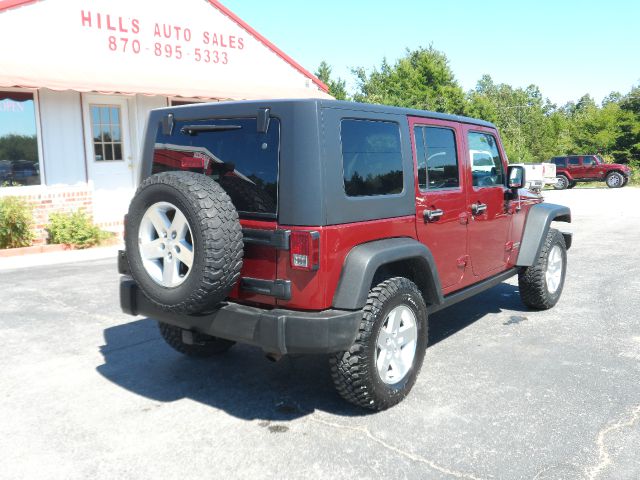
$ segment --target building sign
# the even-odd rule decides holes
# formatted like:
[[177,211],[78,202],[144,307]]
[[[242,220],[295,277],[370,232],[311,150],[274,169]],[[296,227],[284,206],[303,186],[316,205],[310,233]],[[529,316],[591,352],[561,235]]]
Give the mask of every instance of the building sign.
[[245,40],[244,36],[239,36],[221,31],[200,30],[189,25],[180,25],[141,20],[137,18],[127,18],[84,9],[80,11],[79,18],[83,27],[103,31],[105,39],[105,50],[116,53],[127,54],[131,56],[145,55],[190,62],[227,65],[238,53],[244,50]]
[[14,85],[88,91],[154,94],[212,98],[329,97],[318,85],[317,80],[214,1],[199,0],[44,0],[0,12],[0,42],[16,48],[3,48],[0,54],[0,85]]

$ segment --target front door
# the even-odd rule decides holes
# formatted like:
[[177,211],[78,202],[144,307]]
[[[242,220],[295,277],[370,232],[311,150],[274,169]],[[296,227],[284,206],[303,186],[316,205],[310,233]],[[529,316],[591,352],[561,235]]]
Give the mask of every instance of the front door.
[[133,188],[133,159],[131,151],[131,138],[128,119],[128,107],[126,98],[117,96],[89,95],[83,95],[84,122],[85,132],[85,146],[87,154],[87,169],[89,180],[93,181],[96,190],[115,190],[124,188],[129,189]]
[[411,118],[410,122],[415,155],[416,177],[416,221],[418,237],[433,253],[442,286],[445,291],[452,290],[462,280],[467,262],[467,230],[466,197],[464,187],[465,180],[460,168],[459,153],[463,150],[457,125],[450,122],[429,119]]
[[[511,220],[511,216],[508,212],[505,200],[506,185],[504,153],[500,151],[499,143],[494,130],[487,128],[474,126],[467,129],[466,138],[469,157],[469,169],[468,174],[471,184],[469,191],[467,210],[471,216],[468,229],[469,233],[469,253],[474,275],[481,277],[486,277],[504,267],[507,259],[506,252]],[[492,159],[492,165],[489,169],[483,165],[472,165],[471,156],[476,154],[481,151],[483,155]]]

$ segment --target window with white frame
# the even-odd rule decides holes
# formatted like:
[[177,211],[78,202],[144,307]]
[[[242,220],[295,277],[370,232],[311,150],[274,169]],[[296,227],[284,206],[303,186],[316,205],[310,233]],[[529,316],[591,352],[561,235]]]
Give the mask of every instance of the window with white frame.
[[94,161],[123,161],[123,156],[122,126],[121,115],[121,109],[119,105],[96,104],[91,104],[90,106],[92,137],[94,157]]
[[30,92],[8,91],[0,91],[0,187],[34,185],[40,185],[40,163],[37,134],[35,101],[34,94]]

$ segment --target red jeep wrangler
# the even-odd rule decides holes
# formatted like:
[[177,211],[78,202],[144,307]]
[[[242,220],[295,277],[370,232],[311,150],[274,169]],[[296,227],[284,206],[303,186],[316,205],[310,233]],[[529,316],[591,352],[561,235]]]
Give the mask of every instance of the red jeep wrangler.
[[[556,304],[562,292],[571,235],[549,228],[552,221],[570,222],[571,213],[567,207],[542,203],[523,189],[525,171],[519,166],[508,167],[495,125],[483,121],[417,110],[325,100],[276,100],[193,105],[155,110],[150,115],[143,152],[144,164],[142,180],[126,218],[126,249],[119,257],[121,307],[125,313],[158,319],[161,334],[170,346],[186,355],[207,356],[222,353],[236,342],[256,345],[272,356],[306,353],[329,353],[332,377],[341,396],[358,405],[377,410],[393,406],[408,394],[421,368],[428,340],[427,315],[490,288],[517,273],[522,301],[531,308],[546,309]],[[484,151],[493,161],[491,169],[471,166],[469,151]]]
[[552,158],[551,163],[556,164],[556,173],[557,181],[553,188],[558,190],[569,189],[573,188],[579,182],[605,181],[608,188],[619,188],[625,186],[629,181],[631,174],[631,170],[627,165],[619,164],[608,164],[598,155],[571,155]]

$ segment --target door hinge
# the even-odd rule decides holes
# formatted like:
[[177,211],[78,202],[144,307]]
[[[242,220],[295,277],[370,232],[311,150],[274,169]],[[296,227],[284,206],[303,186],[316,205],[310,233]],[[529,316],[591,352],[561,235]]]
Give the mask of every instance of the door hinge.
[[469,255],[463,255],[457,259],[457,266],[461,268],[463,268],[467,266],[469,261]]

